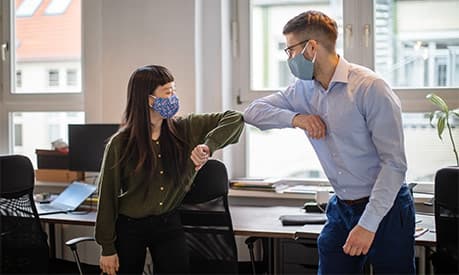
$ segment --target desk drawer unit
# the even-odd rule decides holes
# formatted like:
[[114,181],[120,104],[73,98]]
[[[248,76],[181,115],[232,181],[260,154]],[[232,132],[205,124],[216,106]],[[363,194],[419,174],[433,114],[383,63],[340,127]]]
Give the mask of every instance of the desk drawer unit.
[[299,274],[297,273],[306,274],[317,273],[319,259],[317,245],[315,240],[309,240],[303,239],[297,240],[285,239],[281,239],[280,242],[280,258],[281,262],[279,266],[281,274]]

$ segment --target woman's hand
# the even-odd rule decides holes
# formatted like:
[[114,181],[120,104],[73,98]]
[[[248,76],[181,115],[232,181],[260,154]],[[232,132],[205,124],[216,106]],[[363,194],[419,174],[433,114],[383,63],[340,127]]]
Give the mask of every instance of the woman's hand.
[[195,166],[195,170],[198,171],[207,161],[210,155],[210,150],[208,146],[204,144],[199,144],[201,145],[198,145],[192,150],[191,157],[190,157],[193,162]]
[[105,273],[109,275],[115,275],[119,268],[119,260],[117,254],[113,254],[115,255],[105,256],[101,256],[99,262],[100,267],[103,273]]

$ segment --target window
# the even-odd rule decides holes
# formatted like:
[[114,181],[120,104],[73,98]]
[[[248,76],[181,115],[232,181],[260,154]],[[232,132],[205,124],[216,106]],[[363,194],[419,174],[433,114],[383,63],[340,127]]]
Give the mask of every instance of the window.
[[[454,50],[459,46],[459,40],[457,34],[459,30],[459,24],[455,10],[452,6],[459,8],[459,1],[443,0],[439,1],[433,0],[414,1],[397,0],[385,1],[376,1],[375,22],[376,26],[375,35],[375,70],[383,76],[394,88],[407,87],[417,88],[428,87],[448,87],[457,84],[456,75],[452,72],[455,66]],[[432,14],[432,10],[437,11]]]
[[[318,0],[254,0],[248,1],[240,0],[235,7],[239,33],[239,54],[233,58],[234,66],[233,74],[239,106],[243,109],[247,104],[256,98],[268,95],[273,92],[284,89],[293,79],[287,64],[287,59],[282,50],[285,44],[281,29],[289,19],[303,11],[310,9],[320,10],[337,20],[339,33],[337,44],[337,52],[349,61],[372,68],[390,83],[402,102],[405,144],[408,166],[407,179],[433,181],[433,175],[438,168],[456,164],[449,141],[445,134],[442,142],[438,137],[436,131],[429,123],[427,113],[436,108],[424,98],[429,92],[435,92],[444,98],[450,107],[459,108],[459,38],[459,22],[454,12],[459,6],[459,0],[425,0],[415,1],[393,0]],[[245,175],[253,177],[277,177],[326,178],[314,151],[301,130],[291,129],[260,131],[253,127],[246,127],[246,166]],[[451,121],[454,126],[453,135],[459,136],[458,119]]]
[[23,139],[22,128],[22,124],[14,124],[14,146],[17,147],[22,147],[23,145]]
[[[68,123],[84,123],[84,108],[81,90],[81,76],[77,72],[73,78],[70,71],[70,81],[77,84],[73,86],[62,85],[67,80],[62,78],[62,74],[69,69],[81,72],[81,9],[80,0],[63,1],[68,3],[67,7],[61,14],[57,14],[52,17],[45,17],[43,12],[52,1],[9,0],[0,2],[0,19],[2,28],[0,35],[5,46],[2,54],[3,60],[1,64],[2,84],[0,103],[0,153],[9,154],[15,153],[27,155],[35,162],[35,149],[51,149],[51,141],[60,138],[66,139]],[[35,30],[40,25],[40,31]]]
[[252,126],[246,126],[247,164],[248,162],[247,176],[257,178],[272,177],[295,178],[326,178],[322,168],[316,155],[304,132],[298,129],[275,129],[266,131],[262,131]]
[[[6,35],[10,45],[15,45],[10,55],[11,59],[10,67],[27,73],[27,79],[23,79],[22,88],[13,87],[10,92],[23,94],[70,93],[81,93],[81,76],[77,75],[71,81],[76,85],[62,85],[66,79],[59,80],[59,73],[64,74],[69,67],[81,72],[81,0],[57,0],[47,1],[15,0],[16,6],[19,6],[18,13],[22,7],[28,3],[29,6],[36,5],[36,10],[45,10],[45,12],[36,12],[26,17],[17,16],[10,19],[15,21],[11,26],[11,35]],[[5,10],[6,20],[10,17]],[[43,78],[39,77],[44,74],[48,74]],[[38,25],[40,31],[36,30]],[[49,14],[54,15],[49,18]]]
[[[15,131],[13,137],[15,145],[11,153],[18,154],[22,154],[28,156],[36,167],[36,160],[35,149],[52,149],[51,142],[60,138],[64,141],[68,143],[68,124],[77,124],[84,123],[84,112],[15,112],[11,114],[13,119],[9,122],[14,125]],[[20,145],[18,145],[18,141],[21,141]]]
[[[429,122],[428,114],[424,113],[403,113],[405,148],[408,166],[407,175],[407,180],[412,181],[433,181],[435,171],[441,168],[455,164],[455,157],[452,149],[452,145],[446,129],[443,134],[443,140],[439,139],[436,128],[432,127]],[[452,129],[453,137],[459,137],[459,118],[452,117],[449,121],[454,128]]]
[[21,88],[22,86],[22,71],[18,70],[16,72],[16,88]]
[[[282,33],[282,28],[289,19],[303,11],[311,9],[318,9],[323,11],[337,19],[339,25],[342,26],[342,20],[341,1],[332,0],[328,1],[312,1],[308,0],[298,1],[282,1],[260,0],[251,0],[251,31],[250,44],[251,90],[274,90],[286,87],[293,79],[286,61],[286,55],[284,51],[285,43]],[[338,51],[342,52],[341,40],[342,36],[338,40]]]
[[71,0],[52,0],[46,9],[45,12],[46,15],[54,15],[63,14],[66,10],[71,2]]
[[67,86],[76,86],[77,84],[77,71],[74,69],[68,69],[67,72]]
[[16,1],[16,4],[20,3],[19,6],[16,11],[16,16],[19,17],[25,17],[32,16],[38,8],[42,2],[42,0],[23,0],[21,4],[20,2],[22,1]]
[[52,87],[59,86],[59,71],[57,70],[49,70],[48,73],[48,86]]

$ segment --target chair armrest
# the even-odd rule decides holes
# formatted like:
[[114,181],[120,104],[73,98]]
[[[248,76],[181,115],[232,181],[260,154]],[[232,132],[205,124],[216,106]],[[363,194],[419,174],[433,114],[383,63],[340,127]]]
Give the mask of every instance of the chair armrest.
[[248,249],[253,249],[254,242],[256,242],[256,241],[264,238],[261,237],[249,237],[245,240],[245,244],[250,248]]
[[76,245],[82,242],[89,241],[95,241],[95,239],[94,237],[90,237],[86,236],[88,237],[80,237],[72,239],[69,240],[65,242],[65,245],[69,247],[73,250],[76,249]]

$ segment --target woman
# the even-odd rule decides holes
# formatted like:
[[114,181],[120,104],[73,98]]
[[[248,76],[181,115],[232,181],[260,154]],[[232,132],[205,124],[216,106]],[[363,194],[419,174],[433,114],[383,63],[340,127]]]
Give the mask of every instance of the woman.
[[100,266],[103,272],[110,274],[121,273],[142,273],[147,246],[151,252],[155,273],[188,273],[188,258],[184,235],[179,216],[176,210],[189,188],[198,170],[202,167],[213,152],[229,144],[236,143],[243,129],[243,119],[240,113],[232,111],[222,113],[200,114],[191,114],[184,118],[174,117],[179,107],[179,100],[176,95],[174,79],[169,70],[162,66],[152,65],[138,68],[129,79],[127,104],[121,129],[110,140],[106,147],[99,180],[99,201],[95,232],[96,240],[102,247]]

